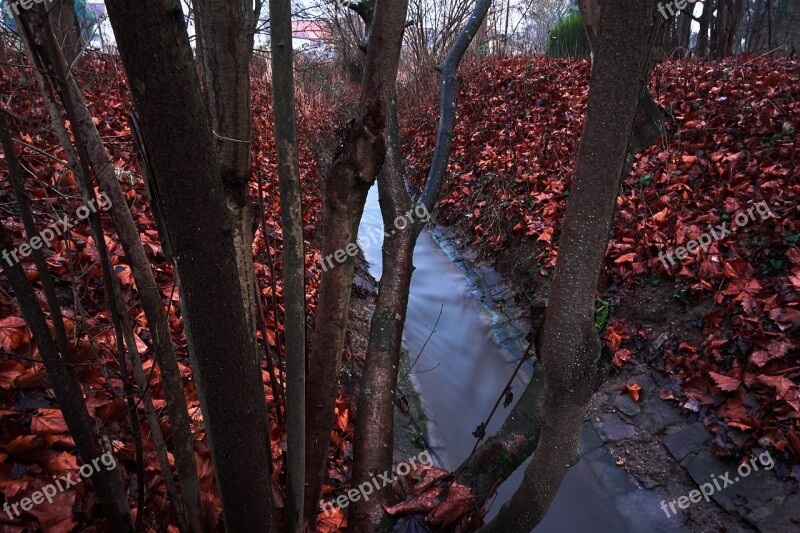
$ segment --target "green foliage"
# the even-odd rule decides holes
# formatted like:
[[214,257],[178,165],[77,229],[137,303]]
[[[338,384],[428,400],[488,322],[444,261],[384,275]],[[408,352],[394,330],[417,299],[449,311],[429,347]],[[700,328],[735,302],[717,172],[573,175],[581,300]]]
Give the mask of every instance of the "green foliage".
[[604,300],[600,298],[597,298],[597,304],[595,316],[595,327],[598,332],[602,332],[605,328],[607,326],[611,311],[611,305],[609,301]]
[[562,18],[551,31],[548,36],[547,45],[547,54],[552,57],[565,57],[588,58],[591,52],[591,47],[583,25],[582,19],[579,12],[573,12]]

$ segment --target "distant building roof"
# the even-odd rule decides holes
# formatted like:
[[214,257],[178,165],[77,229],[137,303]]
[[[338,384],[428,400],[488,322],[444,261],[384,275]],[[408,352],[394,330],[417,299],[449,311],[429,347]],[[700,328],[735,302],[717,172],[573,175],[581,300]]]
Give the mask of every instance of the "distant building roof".
[[299,39],[318,40],[322,41],[331,39],[325,22],[321,21],[312,21],[296,20],[292,22],[292,34],[294,38]]

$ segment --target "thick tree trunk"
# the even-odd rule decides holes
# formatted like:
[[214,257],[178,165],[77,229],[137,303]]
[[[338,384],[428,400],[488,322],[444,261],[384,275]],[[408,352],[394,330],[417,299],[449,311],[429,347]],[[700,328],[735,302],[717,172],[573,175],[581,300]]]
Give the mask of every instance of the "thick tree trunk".
[[253,328],[252,308],[245,308],[253,298],[250,284],[243,287],[234,240],[236,231],[229,215],[211,128],[203,101],[180,5],[151,1],[108,0],[108,10],[140,119],[152,166],[155,201],[162,212],[180,278],[181,304],[193,369],[210,444],[226,527],[230,531],[272,531],[271,452],[266,403]]
[[291,16],[291,0],[270,0],[273,105],[283,233],[285,328],[287,394],[285,405],[287,416],[287,503],[286,516],[287,532],[301,533],[303,528],[303,503],[305,475],[305,358],[306,321],[305,316],[305,270],[302,208],[296,125]]
[[567,471],[578,460],[577,442],[587,403],[597,382],[600,348],[600,341],[594,326],[594,307],[597,287],[613,222],[615,205],[638,105],[646,84],[653,41],[660,17],[655,8],[655,0],[606,0],[601,7],[601,26],[595,51],[586,116],[566,213],[562,226],[558,261],[550,290],[549,301],[543,330],[541,360],[544,367],[546,395],[541,411],[541,434],[534,458],[525,473],[522,485],[497,516],[483,531],[529,531],[543,518]]
[[255,338],[256,332],[255,294],[252,290],[255,280],[252,252],[253,231],[248,185],[250,175],[251,119],[249,66],[250,51],[245,17],[251,15],[251,9],[244,10],[246,1],[216,0],[194,0],[198,34],[202,38],[197,42],[202,48],[204,83],[204,95],[226,198],[227,207],[231,220],[237,255],[237,268],[241,279],[242,295],[250,334]]
[[[66,65],[57,48],[46,48],[41,33],[48,30],[35,20],[31,20],[32,30],[41,36],[29,35],[29,24],[20,20],[19,26],[26,53],[32,65],[44,72],[52,73],[51,79],[61,82],[61,94],[75,139],[84,147],[101,188],[111,200],[110,211],[134,278],[162,372],[163,384],[172,431],[176,464],[181,485],[182,501],[175,498],[176,511],[180,514],[182,502],[190,531],[202,531],[203,518],[189,417],[181,375],[174,352],[160,295],[125,196],[114,173],[114,167],[95,126],[74,76],[69,74],[64,82],[58,73],[66,73]],[[38,70],[34,70],[52,120],[72,164],[77,164],[77,157],[67,136],[50,87]],[[166,477],[170,469],[163,469]]]
[[[0,261],[19,303],[21,310],[36,343],[60,408],[84,464],[98,459],[103,452],[83,398],[82,390],[70,362],[75,360],[62,339],[59,347],[52,337],[36,296],[23,268],[17,261],[11,265],[6,261]],[[117,463],[112,470],[102,469],[97,471],[92,480],[110,525],[114,531],[132,531],[124,481]],[[10,173],[14,173],[18,193],[24,195],[18,186],[22,181],[19,163],[16,157],[4,117],[0,114],[0,135]],[[11,237],[4,225],[0,224],[0,250],[5,258],[14,248]],[[27,211],[26,231],[29,239],[35,237],[30,232],[30,213],[25,196],[20,206],[23,212]],[[47,287],[49,272],[37,268],[43,287]],[[50,307],[51,315],[55,319],[61,314],[59,309]],[[67,351],[59,356],[60,349]]]
[[[341,149],[336,155],[326,179],[324,210],[323,258],[331,257],[331,265],[322,272],[310,357],[306,400],[307,416],[305,517],[310,523],[315,521],[323,480],[341,361],[354,266],[351,251],[356,245],[358,227],[368,192],[383,164],[386,150],[389,108],[394,97],[398,64],[407,9],[408,0],[380,0],[377,5],[365,65],[365,74],[357,117],[350,126]],[[346,255],[344,262],[333,261],[333,256]]]
[[[380,281],[378,298],[372,320],[355,426],[370,429],[356,433],[353,476],[354,486],[368,481],[370,477],[391,469],[394,426],[394,408],[401,346],[413,266],[413,251],[419,234],[427,221],[424,215],[432,210],[440,191],[450,152],[455,120],[458,65],[486,16],[491,0],[479,0],[441,67],[442,76],[441,111],[438,136],[431,169],[419,205],[412,204],[408,194],[402,169],[402,158],[396,104],[392,106],[387,156],[379,182],[381,208],[384,224],[383,263],[386,267]],[[382,506],[390,492],[385,490],[366,501],[362,499],[354,503],[349,515],[350,527],[355,531],[373,531],[384,514]],[[396,221],[403,218],[412,220],[402,227]]]

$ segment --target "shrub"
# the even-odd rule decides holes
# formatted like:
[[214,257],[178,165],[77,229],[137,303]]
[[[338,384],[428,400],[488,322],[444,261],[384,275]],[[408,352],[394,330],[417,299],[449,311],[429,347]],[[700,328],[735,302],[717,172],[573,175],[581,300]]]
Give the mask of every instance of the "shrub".
[[590,56],[591,50],[590,44],[586,35],[582,20],[580,13],[576,11],[561,19],[551,31],[548,36],[547,45],[547,54],[552,57],[567,57],[586,58]]

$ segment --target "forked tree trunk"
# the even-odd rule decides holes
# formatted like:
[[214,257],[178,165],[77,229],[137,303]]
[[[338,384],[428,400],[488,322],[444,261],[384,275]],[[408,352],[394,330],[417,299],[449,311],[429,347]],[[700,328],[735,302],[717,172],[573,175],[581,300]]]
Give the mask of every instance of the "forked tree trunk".
[[[396,219],[413,213],[402,170],[402,158],[395,105],[392,110],[391,129],[385,162],[378,180],[379,196],[385,232],[382,254],[384,269],[380,280],[378,296],[370,325],[368,344],[357,409],[355,427],[360,429],[355,436],[352,487],[357,486],[376,475],[390,470],[393,456],[394,408],[403,331],[406,315],[410,285],[413,268],[412,261],[413,251],[419,232],[414,223],[409,223],[402,228],[395,224]],[[382,504],[387,502],[392,488],[385,487],[367,500],[361,499],[351,504],[348,516],[349,530],[355,532],[374,532],[384,513]]]
[[[439,195],[450,152],[455,120],[457,85],[457,69],[466,51],[485,18],[491,0],[479,0],[440,68],[442,73],[441,112],[437,141],[430,172],[419,204],[413,203],[409,197],[404,179],[396,104],[392,108],[387,156],[379,182],[380,200],[386,238],[383,247],[383,262],[386,266],[380,281],[378,297],[372,320],[357,412],[356,428],[370,428],[356,433],[354,452],[353,487],[366,482],[373,476],[391,469],[394,426],[394,410],[401,346],[413,266],[412,261],[415,244]],[[388,487],[368,500],[364,499],[354,502],[349,514],[350,526],[353,531],[374,531],[384,513],[382,506],[391,492]],[[405,219],[402,226],[395,221]]]
[[301,533],[303,528],[303,505],[305,474],[305,349],[306,330],[305,309],[305,271],[302,208],[296,125],[291,16],[291,0],[269,0],[271,35],[273,106],[283,234],[286,366],[287,460],[287,493],[286,526],[288,532]]
[[108,0],[106,4],[139,116],[152,167],[155,201],[162,212],[180,279],[181,305],[193,370],[212,454],[227,531],[272,531],[271,449],[265,397],[250,310],[246,309],[253,290],[240,276],[234,226],[226,206],[226,197],[210,124],[200,90],[180,4],[149,1]]
[[333,417],[355,259],[347,252],[355,248],[358,229],[368,191],[382,167],[386,150],[389,108],[394,97],[398,64],[407,9],[408,0],[378,0],[365,63],[365,73],[357,118],[351,123],[341,148],[335,157],[325,183],[324,211],[323,258],[347,256],[341,264],[336,259],[322,273],[310,356],[306,399],[307,417],[305,517],[312,524],[315,520],[321,491]]
[[549,302],[543,328],[541,361],[544,368],[546,394],[541,411],[541,435],[532,461],[526,470],[522,485],[501,509],[497,517],[481,531],[529,531],[544,517],[569,467],[578,461],[578,435],[599,373],[600,341],[594,325],[594,307],[598,282],[613,222],[615,205],[638,105],[648,77],[651,51],[660,17],[655,8],[655,0],[605,0],[601,7],[600,27],[592,70],[587,108],[567,209],[562,226],[558,259],[549,295]]

